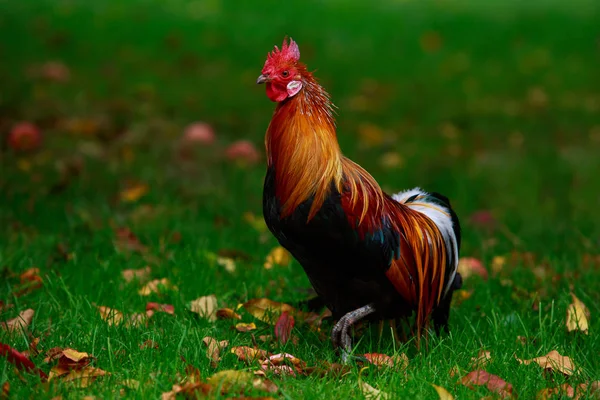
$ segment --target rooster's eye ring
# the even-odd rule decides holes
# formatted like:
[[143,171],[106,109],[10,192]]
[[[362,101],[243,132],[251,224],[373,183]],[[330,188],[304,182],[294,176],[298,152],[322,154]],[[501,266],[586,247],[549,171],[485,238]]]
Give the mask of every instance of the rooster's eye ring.
[[285,70],[284,70],[281,75],[284,77],[288,77],[289,73],[289,71]]

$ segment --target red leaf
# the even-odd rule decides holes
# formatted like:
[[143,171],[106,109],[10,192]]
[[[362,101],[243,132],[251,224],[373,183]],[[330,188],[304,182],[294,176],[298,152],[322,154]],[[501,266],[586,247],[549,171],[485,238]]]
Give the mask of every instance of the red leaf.
[[47,374],[40,369],[35,367],[35,366],[31,360],[23,354],[11,347],[5,344],[0,343],[0,355],[5,356],[10,363],[14,364],[16,368],[31,372],[37,373],[43,380],[47,380],[48,378]]
[[281,344],[285,344],[291,336],[291,332],[294,326],[295,322],[294,317],[286,311],[281,314],[277,321],[275,325],[275,336]]
[[148,302],[146,305],[146,311],[152,310],[156,311],[160,311],[173,315],[174,313],[174,306],[169,304],[161,304],[154,302]]
[[477,370],[471,372],[461,379],[461,383],[466,386],[472,388],[472,386],[486,386],[491,391],[497,393],[503,398],[510,398],[512,395],[513,388],[511,384],[506,382],[501,378],[495,375],[489,373],[483,370]]

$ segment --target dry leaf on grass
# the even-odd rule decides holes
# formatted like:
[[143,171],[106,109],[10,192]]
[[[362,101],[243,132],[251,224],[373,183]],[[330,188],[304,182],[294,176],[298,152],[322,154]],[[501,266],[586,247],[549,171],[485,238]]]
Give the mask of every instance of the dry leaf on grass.
[[216,259],[216,264],[222,267],[229,273],[234,273],[236,270],[236,263],[234,259],[227,257],[217,256]]
[[59,379],[66,381],[73,382],[80,387],[88,387],[96,378],[111,374],[101,369],[89,366],[93,357],[86,353],[69,348],[61,350],[55,348],[48,352],[47,361],[51,362],[58,359],[58,363],[51,369],[48,380]]
[[144,245],[143,245],[137,237],[129,228],[124,227],[122,228],[115,228],[115,236],[114,245],[118,252],[131,252],[146,253],[149,249]]
[[205,383],[201,382],[187,382],[181,385],[177,384],[173,385],[171,391],[162,393],[161,400],[177,400],[179,394],[181,395],[191,399],[202,398],[208,395],[212,392],[213,388],[210,384]]
[[10,398],[10,385],[9,381],[7,381],[3,383],[3,384],[0,391],[0,399],[5,400],[6,398],[6,400]]
[[141,288],[138,292],[139,295],[144,296],[148,296],[154,293],[161,294],[165,291],[176,291],[177,287],[170,282],[166,277],[161,279],[155,279],[149,282]]
[[263,360],[267,358],[269,354],[265,350],[252,348],[247,346],[237,346],[231,348],[231,352],[237,356],[239,360],[244,361],[248,363],[258,360]]
[[244,389],[251,386],[255,389],[272,393],[278,391],[278,387],[273,383],[266,379],[256,377],[253,373],[244,371],[234,370],[226,370],[215,373],[214,375],[207,379],[207,383],[214,387],[221,387],[222,392],[228,392],[237,389]]
[[211,294],[212,295],[203,296],[195,300],[190,303],[190,311],[194,313],[198,314],[202,317],[207,319],[210,321],[216,321],[217,317],[216,315],[217,305],[217,299],[215,295]]
[[261,361],[261,370],[270,372],[277,375],[287,375],[296,376],[296,373],[304,373],[306,363],[300,359],[288,353],[280,353],[278,354],[272,355]]
[[358,386],[360,390],[364,397],[368,400],[386,400],[391,399],[391,396],[387,393],[375,388],[362,380],[361,375],[364,370],[368,369],[368,367],[360,369],[358,380]]
[[116,326],[120,325],[123,321],[124,316],[122,312],[118,310],[109,307],[103,306],[97,306],[97,308],[100,313],[102,319],[107,322],[108,326]]
[[207,346],[207,350],[206,354],[209,359],[211,359],[211,367],[216,368],[218,364],[221,359],[220,354],[221,350],[222,350],[229,345],[229,341],[225,340],[219,341],[213,337],[207,336],[202,339],[203,343]]
[[470,388],[474,386],[486,386],[491,391],[498,394],[502,398],[510,398],[513,392],[513,388],[511,384],[506,382],[501,378],[495,375],[489,373],[484,370],[476,370],[471,372],[461,379],[460,383]]
[[275,336],[281,344],[286,344],[291,337],[291,333],[295,323],[294,317],[287,312],[284,311],[279,317],[275,325],[274,332],[275,330]]
[[19,313],[17,317],[4,322],[0,323],[0,327],[10,333],[21,331],[21,330],[26,331],[28,327],[31,323],[35,312],[33,309],[27,309]]
[[269,324],[274,325],[277,321],[281,313],[286,312],[293,314],[299,312],[289,304],[277,302],[266,298],[261,298],[259,299],[252,299],[242,305],[246,310],[246,311],[258,319]]
[[235,325],[236,330],[240,332],[247,332],[258,329],[255,323],[244,323],[240,322]]
[[158,349],[159,347],[158,343],[157,343],[152,340],[148,339],[139,345],[139,348],[142,350],[151,348],[154,349]]
[[560,355],[555,349],[546,355],[528,360],[522,360],[518,358],[517,359],[518,362],[527,365],[531,363],[537,363],[539,366],[548,371],[554,371],[559,372],[567,376],[569,376],[573,374],[576,368],[574,363],[569,357]]
[[148,193],[149,189],[148,185],[138,182],[137,183],[130,185],[125,189],[120,192],[119,197],[122,202],[129,203],[135,202]]
[[488,271],[483,265],[481,261],[475,258],[471,257],[462,257],[459,259],[458,270],[464,280],[473,275],[477,275],[487,281],[488,275]]
[[471,368],[476,369],[481,369],[488,365],[490,363],[491,359],[491,353],[488,351],[484,350],[480,350],[477,356],[471,358]]
[[234,319],[241,320],[241,316],[234,311],[233,309],[227,308],[223,308],[216,311],[216,318],[221,320],[228,319]]
[[138,269],[126,269],[121,272],[123,279],[128,283],[134,281],[134,280],[143,283],[147,282],[149,279],[152,271],[149,265],[144,268]]
[[88,366],[82,369],[69,371],[66,375],[61,375],[60,378],[62,381],[69,382],[73,382],[77,386],[81,388],[87,387],[98,378],[106,375],[110,375],[110,373],[98,368]]
[[13,290],[13,296],[19,297],[28,293],[34,290],[41,288],[43,284],[43,280],[39,275],[40,271],[39,268],[31,267],[19,275],[20,285]]
[[288,266],[292,259],[291,255],[284,247],[279,246],[274,248],[273,248],[267,256],[264,265],[264,269],[271,269],[275,266]]
[[438,395],[440,400],[454,400],[454,398],[444,387],[438,386],[434,384],[431,384],[431,385],[436,391]]
[[589,310],[584,303],[579,300],[572,292],[571,294],[573,302],[568,306],[567,311],[566,322],[567,330],[570,332],[579,330],[585,334],[588,334],[588,330],[590,314]]
[[365,357],[369,363],[379,367],[383,366],[393,368],[399,371],[405,371],[408,366],[409,360],[405,353],[389,356],[385,354],[377,353],[367,353],[362,356]]
[[8,362],[14,365],[18,369],[38,374],[43,381],[49,379],[45,372],[35,366],[33,363],[26,355],[7,345],[0,342],[0,356],[6,357]]
[[146,305],[146,311],[153,311],[164,312],[171,315],[174,315],[174,306],[169,304],[161,304],[153,302],[148,302]]

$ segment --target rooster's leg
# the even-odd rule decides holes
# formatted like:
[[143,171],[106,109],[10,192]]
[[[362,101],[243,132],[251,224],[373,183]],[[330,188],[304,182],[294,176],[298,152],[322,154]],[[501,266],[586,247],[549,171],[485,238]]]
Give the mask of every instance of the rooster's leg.
[[342,358],[345,363],[352,349],[352,342],[349,330],[354,324],[375,311],[375,308],[373,304],[368,304],[368,305],[347,313],[337,322],[332,331],[332,341],[335,348],[342,347]]

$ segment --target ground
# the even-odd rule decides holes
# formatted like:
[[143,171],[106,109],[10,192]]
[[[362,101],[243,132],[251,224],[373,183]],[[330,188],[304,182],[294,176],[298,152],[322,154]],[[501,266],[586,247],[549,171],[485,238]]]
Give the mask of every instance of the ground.
[[[265,258],[278,243],[261,226],[261,193],[266,161],[234,161],[224,155],[230,143],[247,139],[259,149],[274,106],[255,82],[268,51],[288,33],[299,43],[303,59],[330,92],[338,110],[338,134],[343,151],[371,172],[388,192],[417,186],[448,195],[463,224],[463,256],[479,259],[490,273],[487,280],[475,274],[467,279],[452,308],[450,334],[431,338],[428,348],[416,349],[413,343],[396,347],[387,328],[380,338],[375,327],[358,336],[357,353],[407,354],[409,362],[405,372],[371,366],[360,379],[396,397],[433,398],[433,382],[461,399],[489,395],[487,387],[469,388],[457,382],[475,368],[472,360],[482,349],[491,352],[491,361],[481,368],[506,380],[520,398],[532,398],[541,390],[567,382],[572,386],[600,379],[600,306],[600,194],[597,181],[600,168],[600,12],[593,0],[478,3],[474,1],[382,1],[363,6],[363,2],[264,2],[259,5],[217,1],[48,1],[12,2],[0,0],[0,98],[1,168],[0,321],[9,320],[30,307],[36,313],[27,329],[0,330],[0,341],[24,352],[37,337],[40,355],[32,354],[32,361],[47,374],[53,364],[43,362],[47,349],[68,347],[94,355],[93,366],[111,373],[82,389],[58,378],[42,384],[38,375],[20,371],[0,356],[0,380],[12,398],[51,398],[114,397],[128,378],[141,382],[138,389],[124,389],[123,395],[133,398],[157,398],[183,379],[189,362],[206,378],[221,370],[256,370],[226,350],[215,369],[201,340],[208,335],[234,346],[252,346],[252,336],[274,335],[274,328],[240,309],[243,321],[257,323],[254,332],[238,332],[231,320],[208,321],[189,310],[191,300],[214,293],[220,307],[232,307],[258,297],[293,303],[308,297],[310,284],[296,261],[266,269]],[[346,375],[269,377],[279,388],[275,398],[359,398],[359,364],[352,364]],[[313,365],[340,360],[324,336],[332,325],[325,321],[321,333],[299,322],[294,328],[295,343],[262,345],[273,353],[286,351]],[[143,326],[108,325],[97,306],[111,307],[127,314],[143,312],[148,301],[174,305],[174,315],[158,312]],[[16,152],[5,139],[17,121],[35,122],[44,138],[38,151]],[[516,361],[545,355],[553,349],[571,358],[578,370],[570,377]],[[152,279],[166,278],[178,288],[140,296],[140,282],[126,283],[121,271],[148,267]],[[573,293],[590,310],[589,335],[566,331],[566,315]],[[181,141],[185,127],[196,120],[212,125],[217,140],[211,146]],[[23,285],[37,285],[21,274],[38,267],[42,286],[25,291]],[[215,254],[235,258],[235,270],[225,268]],[[150,339],[159,349],[139,347]]]

